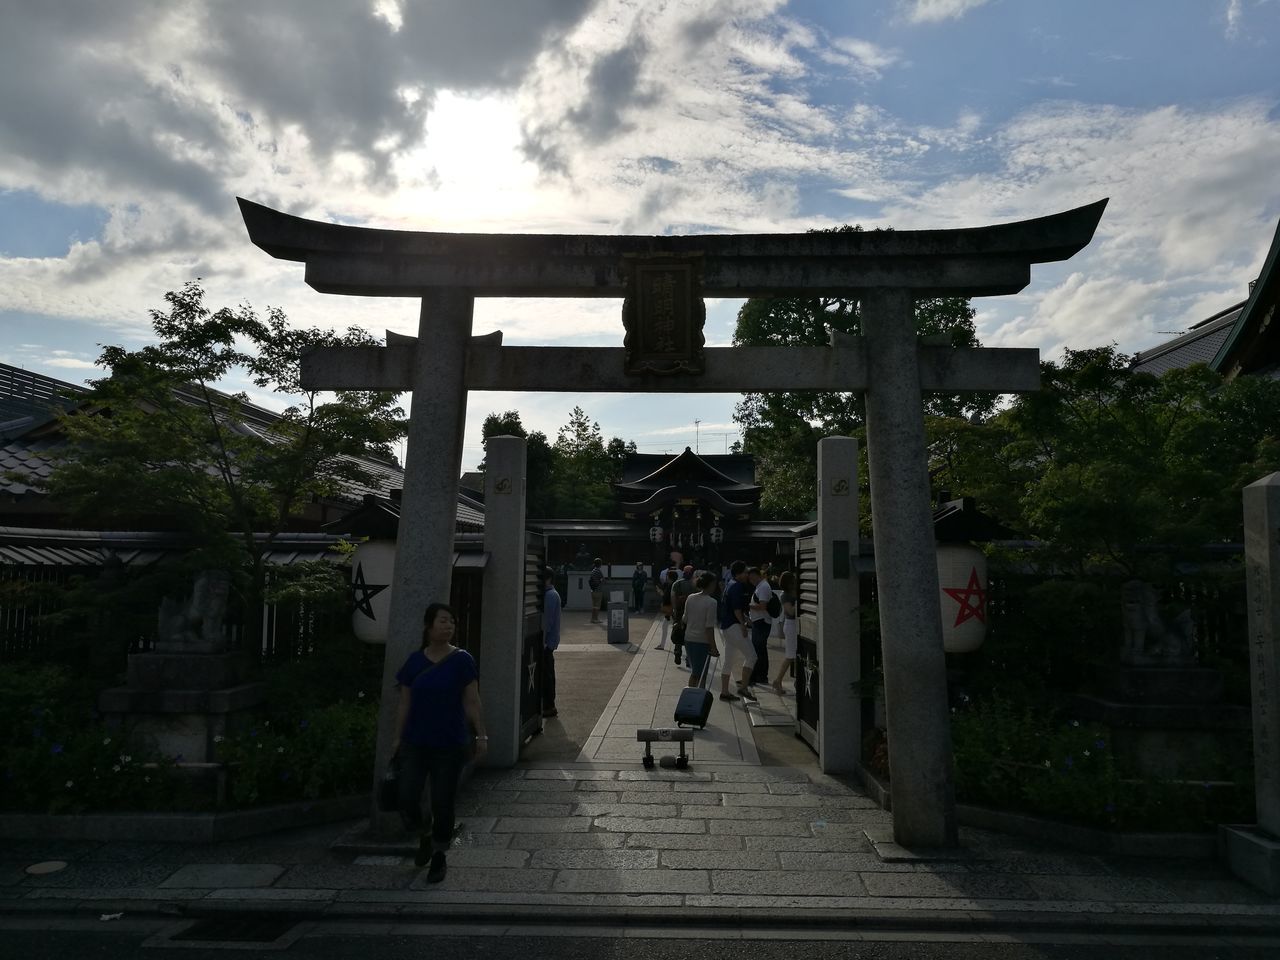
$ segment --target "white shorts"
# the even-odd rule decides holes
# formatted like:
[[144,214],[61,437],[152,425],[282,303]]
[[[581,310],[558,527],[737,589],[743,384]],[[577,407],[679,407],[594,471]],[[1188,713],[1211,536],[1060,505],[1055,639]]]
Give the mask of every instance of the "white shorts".
[[721,654],[722,676],[732,675],[734,663],[741,658],[743,667],[753,668],[757,660],[757,655],[748,632],[745,636],[740,626],[735,625],[727,628],[719,628],[723,647]]
[[790,660],[796,659],[798,651],[798,619],[784,619],[783,624],[784,646],[784,658]]

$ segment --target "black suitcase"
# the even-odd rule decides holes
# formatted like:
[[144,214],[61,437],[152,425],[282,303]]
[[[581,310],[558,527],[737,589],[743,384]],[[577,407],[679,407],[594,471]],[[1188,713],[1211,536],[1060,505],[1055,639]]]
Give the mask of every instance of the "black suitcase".
[[705,687],[710,671],[711,657],[707,657],[702,676],[698,687],[687,687],[680,693],[673,718],[678,726],[695,726],[701,729],[705,728],[714,699],[713,694]]

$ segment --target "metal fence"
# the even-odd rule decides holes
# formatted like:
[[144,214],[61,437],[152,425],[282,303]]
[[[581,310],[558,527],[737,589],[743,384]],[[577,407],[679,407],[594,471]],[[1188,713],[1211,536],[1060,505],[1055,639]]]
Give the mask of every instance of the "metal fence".
[[[78,578],[90,583],[103,575],[100,566],[36,565],[6,564],[0,568],[0,662],[56,657],[70,645],[114,636],[124,653],[148,652],[157,640],[159,599],[130,611],[134,616],[113,616],[104,610],[67,621],[70,590]],[[350,631],[350,608],[347,603],[290,602],[264,603],[260,608],[260,636],[252,651],[262,664],[306,659],[328,638]],[[249,650],[251,632],[245,629],[243,606],[233,602],[228,609],[226,624],[229,650]]]

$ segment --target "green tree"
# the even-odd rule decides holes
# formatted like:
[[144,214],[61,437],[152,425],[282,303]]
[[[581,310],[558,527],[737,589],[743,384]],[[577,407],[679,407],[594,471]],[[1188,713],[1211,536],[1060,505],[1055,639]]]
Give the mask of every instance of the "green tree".
[[945,471],[952,485],[978,497],[1004,521],[1047,543],[1055,563],[1083,574],[1087,569],[1109,568],[1124,576],[1157,578],[1179,554],[1214,541],[1239,541],[1242,535],[1240,487],[1280,467],[1280,382],[1264,377],[1243,377],[1227,382],[1203,365],[1171,371],[1160,377],[1131,371],[1131,359],[1110,347],[1066,352],[1062,362],[1042,364],[1042,390],[1023,396],[987,422],[956,434]]
[[[758,480],[763,487],[761,506],[763,515],[777,518],[804,516],[816,507],[816,452],[819,439],[834,435],[862,436],[865,412],[863,394],[833,391],[790,391],[770,393],[746,393],[733,414],[744,431],[743,451],[755,455]],[[858,304],[854,300],[830,297],[748,299],[739,312],[733,341],[735,345],[827,345],[830,330],[848,334],[861,334]],[[980,347],[973,320],[975,314],[967,298],[938,298],[916,301],[916,333],[960,347]],[[994,396],[930,395],[924,402],[929,422],[986,417],[994,407]],[[838,232],[858,232],[859,227],[842,227]]]
[[[354,328],[341,335],[317,329],[293,329],[277,308],[260,319],[248,305],[210,310],[198,281],[165,295],[169,309],[150,313],[158,342],[135,351],[108,345],[97,362],[111,373],[95,381],[86,402],[60,420],[69,445],[42,486],[75,514],[98,525],[186,530],[196,550],[189,557],[192,566],[216,566],[232,571],[245,609],[244,624],[251,640],[260,620],[255,614],[266,592],[266,557],[275,539],[313,502],[343,496],[352,484],[376,484],[376,479],[361,463],[368,456],[394,461],[390,445],[405,433],[405,420],[391,393],[351,391],[330,396],[302,387],[300,357],[315,346],[373,345],[371,336]],[[249,405],[246,394],[221,392],[215,385],[238,374],[289,400],[284,412],[276,416]]]

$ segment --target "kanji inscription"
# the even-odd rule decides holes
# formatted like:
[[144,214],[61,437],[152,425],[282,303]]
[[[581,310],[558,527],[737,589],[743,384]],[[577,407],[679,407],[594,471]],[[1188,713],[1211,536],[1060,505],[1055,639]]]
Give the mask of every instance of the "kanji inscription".
[[647,374],[701,373],[704,369],[703,334],[706,313],[701,291],[701,257],[671,257],[637,258],[627,257],[624,262],[627,274],[627,291],[623,307],[623,318],[625,330],[626,372],[630,374]]

